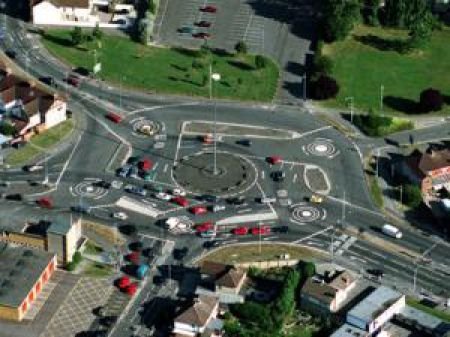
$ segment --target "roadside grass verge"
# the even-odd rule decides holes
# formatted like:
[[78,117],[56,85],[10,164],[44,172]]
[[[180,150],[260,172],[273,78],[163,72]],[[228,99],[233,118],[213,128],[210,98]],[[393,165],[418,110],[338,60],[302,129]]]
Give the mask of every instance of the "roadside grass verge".
[[376,176],[372,175],[368,175],[370,193],[371,193],[373,201],[374,201],[378,208],[382,208],[384,204],[383,199],[382,191],[377,181],[377,180]]
[[260,261],[275,261],[280,260],[280,255],[289,254],[289,259],[302,260],[312,260],[310,259],[325,257],[319,251],[310,249],[306,247],[290,245],[276,244],[261,244],[261,251],[259,245],[260,244],[250,244],[248,245],[239,245],[238,248],[232,245],[231,246],[218,249],[207,255],[202,259],[205,260],[230,264]]
[[110,82],[133,88],[162,93],[209,97],[209,65],[212,64],[213,72],[221,74],[221,80],[213,85],[213,97],[255,101],[271,101],[275,94],[279,73],[278,66],[268,58],[266,66],[262,69],[255,69],[255,55],[232,55],[222,52],[202,53],[201,51],[176,48],[160,48],[149,46],[144,46],[124,37],[104,35],[100,49],[95,41],[86,42],[79,46],[72,46],[70,36],[70,30],[64,29],[53,29],[47,31],[43,36],[42,42],[51,53],[73,66],[93,70],[94,62],[94,49],[98,60],[102,65],[102,69],[98,76]]
[[[351,36],[343,41],[325,45],[322,52],[333,60],[332,76],[336,78],[340,86],[340,91],[336,99],[326,101],[323,105],[348,109],[345,97],[354,97],[355,110],[367,111],[372,108],[378,110],[380,106],[381,85],[383,88],[383,113],[398,115],[406,115],[416,113],[420,92],[425,89],[431,87],[438,89],[446,96],[450,96],[450,76],[442,76],[450,72],[450,58],[442,56],[450,54],[450,28],[446,27],[441,30],[435,30],[429,43],[424,49],[405,54],[395,51],[393,40],[397,39],[401,40],[407,38],[407,30],[391,29],[358,25],[354,30]],[[446,104],[441,112],[433,114],[450,114],[450,105]]]
[[107,277],[113,274],[114,271],[112,267],[108,265],[103,264],[96,262],[89,261],[87,265],[85,267],[83,271],[83,274],[87,276],[96,277]]
[[65,138],[70,135],[74,127],[74,123],[72,119],[67,119],[67,120],[52,128],[32,137],[29,143],[22,148],[15,150],[8,155],[5,159],[5,163],[9,165],[14,166],[21,165],[35,157],[45,150],[49,150],[50,148],[54,146]]
[[432,308],[423,304],[418,300],[410,297],[406,298],[407,305],[408,305],[431,315],[449,323],[450,323],[450,313],[444,312],[444,311]]

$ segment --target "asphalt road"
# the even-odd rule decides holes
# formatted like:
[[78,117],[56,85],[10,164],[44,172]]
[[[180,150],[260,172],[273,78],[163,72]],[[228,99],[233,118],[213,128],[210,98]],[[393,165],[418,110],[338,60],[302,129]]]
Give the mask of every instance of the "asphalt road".
[[[258,181],[246,193],[247,205],[240,207],[228,206],[226,211],[201,217],[190,216],[194,222],[217,221],[237,215],[242,216],[274,211],[278,217],[267,222],[269,226],[288,225],[290,230],[287,234],[272,233],[261,240],[292,242],[329,250],[331,229],[321,232],[338,223],[364,229],[367,234],[392,241],[377,231],[387,220],[374,206],[369,195],[361,166],[360,148],[369,150],[386,144],[385,140],[360,139],[356,145],[312,114],[292,107],[248,105],[220,102],[217,106],[217,118],[220,123],[230,123],[296,131],[300,137],[284,141],[268,138],[255,138],[250,148],[235,145],[236,137],[224,136],[218,147],[220,151],[229,151],[249,159],[253,164],[258,175]],[[59,216],[69,213],[69,207],[82,201],[93,208],[92,216],[99,221],[111,223],[110,213],[122,209],[115,204],[124,194],[123,190],[88,189],[94,179],[118,180],[143,186],[143,181],[127,178],[115,178],[114,171],[131,148],[133,154],[146,155],[154,161],[157,176],[155,184],[167,188],[174,185],[171,172],[175,156],[188,156],[205,150],[205,145],[180,131],[183,122],[196,120],[213,121],[210,102],[127,92],[120,94],[116,88],[88,80],[78,90],[71,87],[66,89],[70,96],[69,106],[86,120],[79,131],[80,137],[72,147],[52,157],[48,162],[51,182],[58,185],[50,194],[55,203],[55,209],[51,211],[38,208],[33,201],[37,196],[24,203],[2,201],[0,206],[9,219],[15,219],[16,227],[25,220]],[[339,262],[360,269],[383,266],[387,274],[386,281],[411,291],[411,279],[416,267],[414,259],[398,255],[358,238],[338,255]],[[403,228],[404,238],[396,243],[419,253],[433,247],[427,256],[433,262],[420,268],[418,273],[417,288],[441,294],[448,291],[450,261],[448,253],[448,244],[435,237],[425,236],[411,229]],[[28,69],[35,75],[52,75],[62,85],[61,80],[68,69],[39,49],[32,53]],[[304,171],[309,167],[319,167],[330,181],[330,191],[322,204],[316,205],[305,201],[311,194]],[[167,137],[164,150],[153,149],[154,139],[138,136],[133,129],[134,119],[141,118],[164,124]],[[26,62],[20,55],[35,43],[29,40],[15,21],[8,19],[5,43],[7,48],[13,43],[19,55],[17,62],[22,65]],[[155,218],[128,211],[130,222],[136,223],[141,232],[157,236],[162,234]],[[167,234],[180,247],[189,246],[189,259],[202,253],[204,240],[188,234],[179,236]],[[162,212],[158,218],[190,214],[184,209],[148,196],[146,202]],[[423,140],[448,135],[448,126],[443,125],[414,132],[414,138]],[[284,190],[293,206],[282,205],[278,199],[273,209],[254,200],[262,195],[277,196]],[[19,182],[30,179],[42,180],[42,173],[27,175],[20,171],[1,172],[1,179]],[[258,240],[253,236],[234,237],[225,231],[218,236],[219,245]],[[104,119],[104,114],[112,109],[125,115],[125,120],[118,126]],[[282,183],[272,182],[269,174],[281,165],[287,175]],[[271,155],[281,155],[283,163],[271,167],[263,159]],[[399,141],[409,139],[409,133],[391,136]],[[258,226],[260,221],[245,220],[245,225]],[[189,196],[190,203],[198,203],[194,196]],[[340,246],[333,249],[338,253]],[[139,202],[140,198],[130,196]],[[344,238],[342,244],[350,239]]]

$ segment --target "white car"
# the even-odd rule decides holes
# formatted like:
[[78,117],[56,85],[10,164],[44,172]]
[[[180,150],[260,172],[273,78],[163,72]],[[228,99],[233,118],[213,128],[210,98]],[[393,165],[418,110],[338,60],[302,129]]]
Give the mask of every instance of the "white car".
[[163,149],[165,147],[165,143],[163,142],[156,142],[153,146],[154,149]]
[[217,212],[222,211],[226,209],[226,206],[224,205],[215,205],[212,207],[212,211],[215,212]]
[[174,188],[172,192],[174,196],[182,196],[182,197],[186,196],[186,192],[180,188]]
[[155,197],[158,199],[168,201],[172,199],[172,196],[170,194],[162,192],[158,192],[160,193],[155,194]]
[[126,220],[128,217],[126,213],[122,212],[116,212],[112,214],[113,218],[119,219],[122,220]]
[[123,186],[123,182],[118,180],[114,180],[113,182],[112,180],[111,186],[115,189],[119,189]]

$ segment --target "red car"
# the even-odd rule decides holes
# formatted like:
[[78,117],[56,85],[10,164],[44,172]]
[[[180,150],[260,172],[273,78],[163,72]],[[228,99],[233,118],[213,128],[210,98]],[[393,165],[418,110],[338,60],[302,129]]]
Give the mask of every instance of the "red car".
[[183,197],[179,196],[172,198],[172,202],[173,202],[179,205],[180,206],[184,207],[188,207],[189,203],[187,199]]
[[52,200],[48,197],[42,197],[36,201],[39,206],[43,208],[47,208],[49,209],[53,208],[53,204]]
[[266,235],[270,234],[271,230],[271,228],[267,226],[262,226],[258,227],[253,227],[251,230],[251,234],[254,235]]
[[122,116],[119,115],[115,113],[111,112],[109,112],[105,117],[111,121],[117,124],[121,122],[122,120]]
[[282,162],[282,158],[279,156],[271,156],[266,158],[267,162],[273,165],[275,165]]
[[207,213],[207,208],[204,206],[195,206],[190,209],[191,213],[193,213],[195,215],[201,215]]
[[117,286],[121,289],[124,289],[129,286],[131,282],[129,277],[125,276],[124,276],[120,278],[116,281]]
[[140,169],[144,171],[148,171],[152,169],[153,165],[152,161],[151,161],[148,159],[143,159],[139,164]]
[[210,13],[216,13],[217,11],[217,7],[216,7],[212,5],[205,5],[207,6],[200,7],[200,11]]
[[200,233],[205,232],[209,230],[213,230],[214,228],[214,223],[210,222],[206,222],[201,224],[200,224],[195,227],[197,233]]
[[129,295],[132,296],[136,293],[138,286],[138,284],[136,283],[132,283],[130,284],[125,288],[125,292]]
[[209,28],[211,25],[211,23],[207,21],[203,20],[201,21],[200,21],[194,24],[196,25],[196,26],[205,28]]
[[248,228],[246,227],[237,227],[232,230],[232,234],[237,235],[247,235],[248,233]]
[[203,39],[208,39],[212,36],[208,33],[204,32],[198,32],[200,33],[196,33],[192,35],[194,38]]

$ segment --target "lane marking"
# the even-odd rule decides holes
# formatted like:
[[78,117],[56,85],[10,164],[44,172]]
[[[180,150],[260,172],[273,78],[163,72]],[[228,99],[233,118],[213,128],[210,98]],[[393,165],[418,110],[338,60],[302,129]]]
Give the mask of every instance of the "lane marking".
[[63,176],[66,171],[69,164],[71,160],[74,155],[77,148],[82,138],[82,134],[80,134],[76,143],[63,167],[61,172],[55,183],[55,187],[57,188]]

